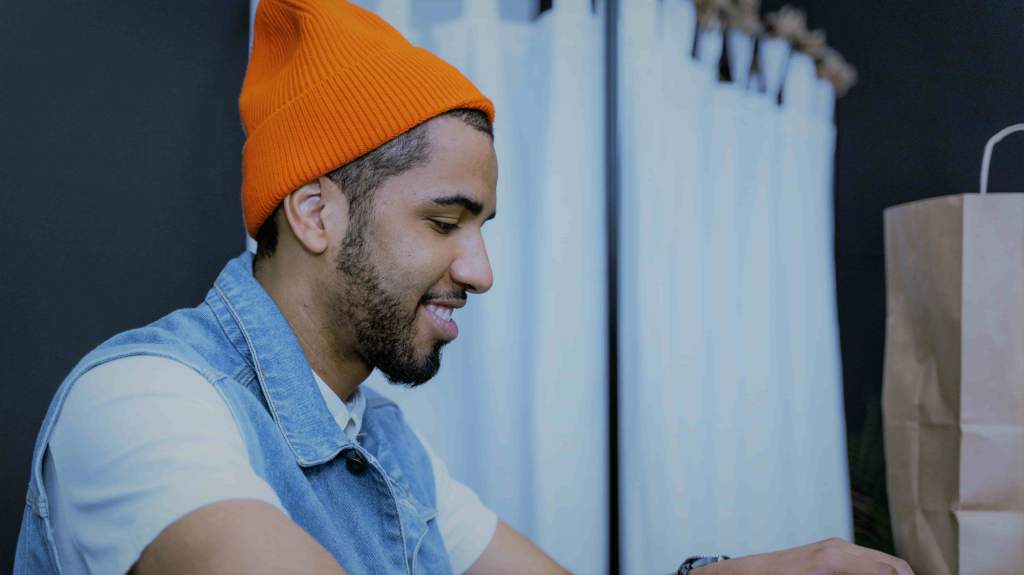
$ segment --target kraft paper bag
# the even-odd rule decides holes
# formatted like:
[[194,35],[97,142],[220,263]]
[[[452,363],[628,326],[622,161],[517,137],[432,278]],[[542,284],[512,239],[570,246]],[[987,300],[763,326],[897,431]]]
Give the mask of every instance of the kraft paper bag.
[[882,399],[889,503],[896,551],[920,575],[1024,575],[1024,194],[971,195],[932,198],[887,209],[884,216],[887,294],[887,322],[883,395]]

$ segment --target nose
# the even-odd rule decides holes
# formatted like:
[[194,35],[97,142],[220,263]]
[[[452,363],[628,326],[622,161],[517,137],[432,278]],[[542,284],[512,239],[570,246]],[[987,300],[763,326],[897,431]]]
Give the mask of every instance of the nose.
[[461,247],[459,255],[451,264],[450,272],[453,280],[462,286],[469,293],[480,294],[489,290],[493,283],[493,275],[483,236],[477,230],[477,233],[468,235]]

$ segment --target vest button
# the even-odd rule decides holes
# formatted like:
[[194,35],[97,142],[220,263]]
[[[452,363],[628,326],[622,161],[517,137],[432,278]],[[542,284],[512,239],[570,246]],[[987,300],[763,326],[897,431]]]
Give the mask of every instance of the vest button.
[[351,474],[358,476],[363,475],[366,471],[368,466],[366,461],[360,453],[353,449],[345,451],[343,455],[346,460],[346,467]]

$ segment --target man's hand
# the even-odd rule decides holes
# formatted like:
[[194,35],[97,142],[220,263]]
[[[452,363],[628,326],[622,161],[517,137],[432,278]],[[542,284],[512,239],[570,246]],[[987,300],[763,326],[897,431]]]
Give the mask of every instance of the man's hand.
[[837,538],[832,538],[800,547],[769,553],[733,559],[691,570],[692,575],[914,575],[906,561],[874,550],[854,545]]

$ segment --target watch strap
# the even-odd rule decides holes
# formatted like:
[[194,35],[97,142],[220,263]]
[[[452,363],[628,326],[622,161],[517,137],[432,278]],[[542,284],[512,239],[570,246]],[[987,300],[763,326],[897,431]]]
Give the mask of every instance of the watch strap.
[[700,567],[712,564],[721,561],[728,560],[729,556],[719,555],[714,556],[694,556],[687,559],[681,564],[676,573],[676,575],[690,575],[691,570]]

